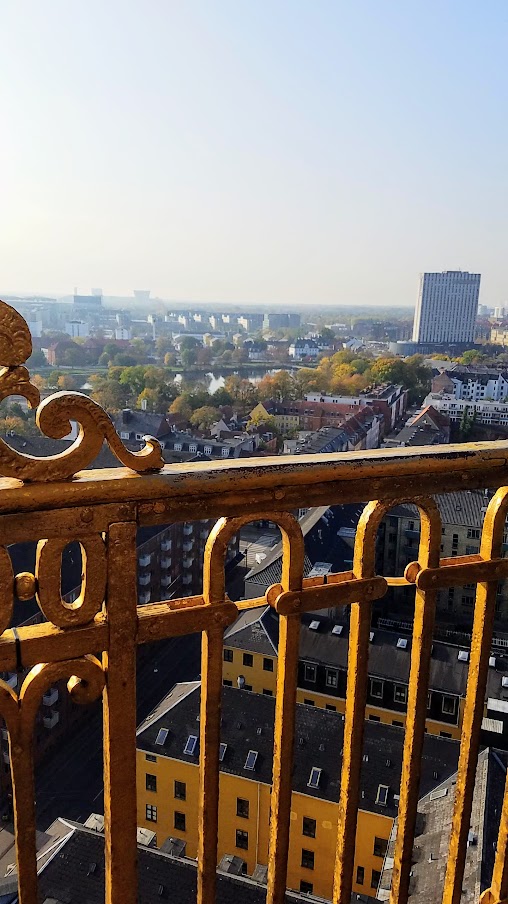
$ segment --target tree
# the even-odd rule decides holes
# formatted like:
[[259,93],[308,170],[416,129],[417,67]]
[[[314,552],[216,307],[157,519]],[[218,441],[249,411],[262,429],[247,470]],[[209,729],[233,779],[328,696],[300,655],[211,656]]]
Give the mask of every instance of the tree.
[[180,342],[180,351],[195,349],[202,346],[202,344],[196,337],[190,336],[184,336]]
[[271,415],[265,415],[260,410],[252,414],[247,424],[247,427],[262,427],[273,433],[278,433],[278,430],[275,417]]
[[225,387],[220,387],[212,394],[211,398],[216,406],[231,406],[233,403],[233,398],[229,392],[227,391]]
[[164,357],[164,362],[165,366],[170,367],[175,367],[177,362],[177,357],[175,352],[167,352]]
[[249,380],[241,378],[236,374],[232,374],[226,378],[224,386],[226,390],[232,397],[234,401],[241,403],[245,406],[250,405],[254,405],[257,400],[257,394],[255,386]]
[[196,363],[201,366],[208,366],[211,364],[212,356],[212,352],[210,348],[203,348],[205,347],[197,349],[196,355]]
[[195,410],[191,416],[190,419],[191,424],[201,431],[209,430],[210,427],[220,419],[221,413],[218,409],[210,406],[205,406]]
[[182,366],[187,367],[192,366],[196,364],[197,356],[196,350],[193,348],[184,348],[181,355]]
[[39,374],[35,374],[31,379],[31,381],[41,392],[47,388],[48,383],[47,379]]
[[69,374],[63,374],[58,377],[57,384],[59,390],[66,391],[72,391],[77,389],[77,385],[75,379]]
[[99,382],[94,382],[94,389],[90,396],[107,411],[115,412],[123,408],[126,404],[129,397],[129,392],[127,388],[116,381],[105,379],[104,378]]
[[169,413],[179,415],[189,421],[192,414],[192,409],[189,403],[183,394],[176,397],[172,403],[169,408]]
[[47,365],[47,361],[44,353],[40,350],[35,349],[32,354],[27,361],[27,367],[30,369],[34,367],[39,367]]

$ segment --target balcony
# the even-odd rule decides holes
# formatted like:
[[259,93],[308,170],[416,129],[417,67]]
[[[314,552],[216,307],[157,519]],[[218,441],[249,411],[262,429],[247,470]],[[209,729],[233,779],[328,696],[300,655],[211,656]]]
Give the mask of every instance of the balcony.
[[[419,765],[425,729],[433,630],[433,595],[437,589],[476,583],[477,591],[458,774],[445,880],[445,904],[460,902],[489,665],[497,584],[508,575],[508,561],[502,558],[503,529],[508,507],[507,466],[508,442],[410,448],[341,454],[258,459],[194,464],[191,472],[178,465],[163,465],[155,443],[138,454],[124,449],[105,416],[89,398],[72,393],[62,409],[62,396],[44,402],[39,422],[53,432],[61,428],[62,417],[84,422],[79,443],[44,461],[7,448],[0,438],[0,525],[8,542],[42,542],[34,576],[13,576],[28,591],[37,579],[37,598],[47,620],[10,631],[10,613],[2,611],[0,669],[9,676],[3,687],[1,712],[10,733],[20,898],[24,904],[37,904],[36,834],[31,748],[37,706],[58,681],[68,680],[68,692],[82,705],[104,697],[105,879],[107,904],[135,904],[137,897],[136,856],[136,645],[197,632],[202,634],[199,791],[198,904],[214,904],[216,879],[223,632],[244,609],[270,605],[279,615],[280,635],[276,693],[267,904],[283,904],[289,847],[294,721],[300,616],[325,608],[350,606],[348,676],[337,842],[334,853],[334,904],[350,904],[357,814],[361,807],[360,786],[372,602],[383,597],[390,585],[416,588],[415,613],[397,829],[393,849],[392,904],[407,904],[418,802]],[[222,519],[208,540],[203,594],[150,605],[150,593],[137,595],[137,532],[140,527],[161,527],[179,519],[184,507],[186,519]],[[262,597],[233,603],[226,597],[223,562],[228,543],[244,523],[261,518],[279,525],[285,540],[282,579]],[[300,507],[366,503],[356,534],[352,570],[311,580],[303,578],[304,546],[301,528],[291,513]],[[488,487],[496,491],[487,508],[479,555],[440,559],[441,521],[433,494]],[[410,565],[403,578],[375,574],[375,540],[380,521],[393,506],[412,501],[421,509],[423,547],[417,565]],[[79,540],[86,552],[87,582],[82,602],[72,608],[61,605],[54,589],[58,584],[61,541]],[[16,352],[10,360],[8,342],[2,345],[8,375],[0,374],[0,389],[17,387],[37,404],[37,391],[19,365],[31,353],[20,316],[5,305],[5,322],[16,336]],[[490,889],[482,896],[482,904],[498,904],[508,899],[508,795],[506,791]],[[124,469],[88,469],[106,437]],[[16,695],[19,662],[29,673]],[[48,730],[58,723],[58,711],[43,717]],[[142,555],[138,565],[149,566],[151,555]],[[192,535],[192,525],[184,525],[185,536]],[[184,587],[192,582],[190,575],[183,575]],[[12,587],[12,575],[2,583]]]
[[185,524],[183,528],[183,532],[184,536],[192,536],[194,531],[194,527],[193,524]]
[[193,542],[183,542],[182,547],[184,552],[190,552],[193,548],[194,545]]
[[53,729],[59,722],[60,716],[58,711],[54,711],[49,715],[43,717],[43,723],[45,728],[49,730]]
[[192,576],[187,574],[185,574],[182,579],[182,582],[184,586],[189,586],[192,582]]
[[165,588],[171,585],[173,579],[171,575],[164,575],[161,579],[161,586]]
[[139,555],[138,562],[140,567],[143,568],[147,567],[151,564],[152,554],[144,554],[140,556]]
[[142,605],[146,605],[150,600],[151,596],[151,592],[149,589],[148,591],[140,592],[139,597],[139,603]]
[[161,542],[161,550],[165,552],[170,551],[172,547],[172,542],[170,539],[166,539]]
[[151,576],[150,573],[145,573],[147,574],[143,574],[139,577],[138,582],[140,586],[146,586],[150,585],[151,580]]
[[165,570],[170,568],[172,564],[172,558],[167,556],[162,558],[161,559],[161,567],[164,571]]
[[183,568],[187,570],[191,568],[194,562],[194,557],[189,557],[191,558],[184,558],[183,561]]
[[47,693],[43,695],[42,701],[44,706],[52,707],[58,700],[59,698],[59,693],[58,688],[51,688]]

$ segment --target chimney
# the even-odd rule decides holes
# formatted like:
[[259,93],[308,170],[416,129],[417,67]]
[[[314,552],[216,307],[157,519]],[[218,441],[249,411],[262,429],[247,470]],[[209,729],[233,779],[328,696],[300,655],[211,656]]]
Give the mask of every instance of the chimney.
[[122,410],[122,424],[126,424],[130,422],[132,415],[132,411],[128,408],[126,408]]

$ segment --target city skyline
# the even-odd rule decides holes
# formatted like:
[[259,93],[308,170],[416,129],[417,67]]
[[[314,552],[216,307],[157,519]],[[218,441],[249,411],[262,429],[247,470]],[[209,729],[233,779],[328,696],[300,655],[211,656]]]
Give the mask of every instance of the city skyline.
[[461,269],[482,273],[482,303],[502,306],[508,298],[503,266],[508,192],[504,154],[507,126],[502,116],[508,80],[503,63],[508,21],[508,8],[496,0],[486,10],[471,3],[416,3],[407,8],[369,2],[308,5],[281,0],[269,8],[225,1],[219,5],[154,3],[148,12],[133,2],[102,5],[94,0],[78,11],[57,0],[47,10],[30,0],[25,5],[3,9],[3,32],[8,36],[2,57],[5,180],[0,238],[3,292],[64,294],[79,286],[103,285],[106,295],[128,295],[134,286],[150,285],[154,296],[207,303],[413,306],[417,301],[419,272]]

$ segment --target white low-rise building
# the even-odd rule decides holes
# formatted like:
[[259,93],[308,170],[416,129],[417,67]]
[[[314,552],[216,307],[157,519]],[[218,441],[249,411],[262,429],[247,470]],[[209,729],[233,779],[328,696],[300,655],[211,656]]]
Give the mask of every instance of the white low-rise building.
[[431,405],[437,410],[448,415],[452,423],[460,422],[466,409],[469,417],[475,419],[479,424],[490,425],[508,426],[508,402],[485,400],[479,400],[459,399],[449,393],[430,393],[423,402],[424,406]]

